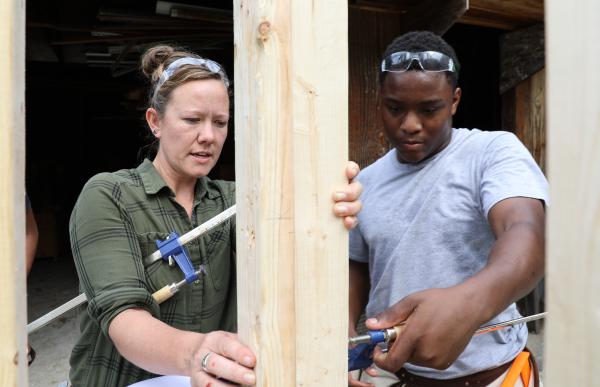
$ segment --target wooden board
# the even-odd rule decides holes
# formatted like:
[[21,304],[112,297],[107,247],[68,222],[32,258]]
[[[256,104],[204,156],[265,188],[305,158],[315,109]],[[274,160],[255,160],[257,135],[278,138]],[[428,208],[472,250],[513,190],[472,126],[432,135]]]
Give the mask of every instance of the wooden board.
[[259,386],[341,386],[347,384],[348,258],[347,232],[332,213],[332,193],[335,187],[344,184],[344,168],[347,158],[348,109],[347,1],[307,2],[303,0],[273,0],[260,3],[234,0],[236,160],[237,203],[238,321],[240,337],[252,347],[258,356],[257,373]]
[[502,118],[502,129],[509,131],[514,132],[528,149],[542,170],[546,171],[546,145],[545,80],[545,70],[540,70],[527,79],[518,84],[515,88],[508,91],[503,95],[502,103],[503,107]]
[[600,75],[597,64],[600,60],[600,26],[597,21],[600,10],[600,2],[593,0],[581,0],[576,5],[559,0],[547,0],[546,5],[546,57],[548,137],[548,168],[552,203],[548,210],[547,261],[547,303],[549,315],[546,327],[544,385],[548,387],[569,386],[598,386],[598,366],[600,362],[600,122]]
[[500,93],[503,94],[507,91],[534,74],[544,68],[545,57],[544,38],[544,29],[543,22],[527,28],[516,30],[502,35],[500,39],[500,54],[501,60],[499,88]]
[[544,21],[544,0],[538,0],[469,0],[469,9],[464,16],[460,18],[458,22],[486,27],[509,30],[524,27]]
[[26,338],[25,327],[26,323],[25,292],[25,241],[24,237],[25,223],[24,176],[25,149],[24,128],[25,45],[25,5],[23,1],[8,0],[0,2],[0,51],[4,54],[0,65],[0,256],[0,386],[27,386]]

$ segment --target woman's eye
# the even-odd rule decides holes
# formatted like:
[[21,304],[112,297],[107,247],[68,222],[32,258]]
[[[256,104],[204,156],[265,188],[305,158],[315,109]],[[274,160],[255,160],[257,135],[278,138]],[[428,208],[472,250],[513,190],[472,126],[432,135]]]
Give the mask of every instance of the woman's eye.
[[200,121],[200,119],[199,118],[189,117],[188,118],[184,118],[184,121],[190,123],[196,123]]
[[218,127],[226,127],[227,125],[227,121],[222,121],[218,120],[220,121],[215,121],[215,125]]

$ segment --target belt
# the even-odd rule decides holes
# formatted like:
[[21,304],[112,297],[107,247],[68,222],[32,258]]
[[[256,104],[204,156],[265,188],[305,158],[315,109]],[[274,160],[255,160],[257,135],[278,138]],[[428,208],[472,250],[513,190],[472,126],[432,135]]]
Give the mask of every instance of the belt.
[[396,374],[400,381],[392,385],[395,387],[454,387],[477,386],[483,387],[488,385],[500,377],[511,365],[514,361],[510,361],[497,367],[479,372],[474,374],[452,379],[436,379],[428,378],[416,375],[409,372],[402,367]]

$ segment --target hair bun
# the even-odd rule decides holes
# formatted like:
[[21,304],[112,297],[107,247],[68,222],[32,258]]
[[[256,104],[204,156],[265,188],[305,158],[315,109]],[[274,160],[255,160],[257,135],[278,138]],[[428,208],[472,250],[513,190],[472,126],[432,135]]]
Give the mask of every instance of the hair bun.
[[143,55],[141,59],[141,70],[146,77],[152,82],[156,82],[159,78],[160,74],[157,70],[161,67],[166,60],[173,55],[176,51],[173,47],[166,45],[160,45],[152,47],[146,51]]

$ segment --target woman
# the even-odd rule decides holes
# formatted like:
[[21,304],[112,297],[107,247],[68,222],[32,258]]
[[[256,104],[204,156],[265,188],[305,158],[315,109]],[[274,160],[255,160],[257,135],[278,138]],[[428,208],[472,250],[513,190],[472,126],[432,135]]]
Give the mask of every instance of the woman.
[[[71,242],[81,286],[89,301],[87,311],[82,314],[80,339],[72,352],[70,380],[73,386],[123,386],[161,374],[189,375],[194,386],[224,386],[222,379],[250,385],[255,384],[255,355],[230,332],[236,329],[235,270],[235,221],[227,222],[186,246],[194,267],[205,265],[208,273],[195,283],[184,287],[172,298],[159,306],[152,298],[152,293],[165,285],[180,281],[183,276],[180,270],[159,261],[147,265],[142,259],[156,250],[155,240],[164,240],[173,230],[181,235],[234,204],[236,187],[233,182],[215,181],[206,177],[217,162],[227,134],[229,115],[228,79],[222,67],[215,62],[166,46],[158,46],[147,51],[142,58],[142,70],[152,83],[150,106],[146,112],[146,119],[158,146],[154,161],[145,160],[138,168],[96,175],[86,184],[73,211],[70,224]],[[349,229],[354,225],[359,207],[360,184],[352,183],[338,193],[334,210]],[[358,167],[350,162],[346,174],[350,180],[358,173]]]

